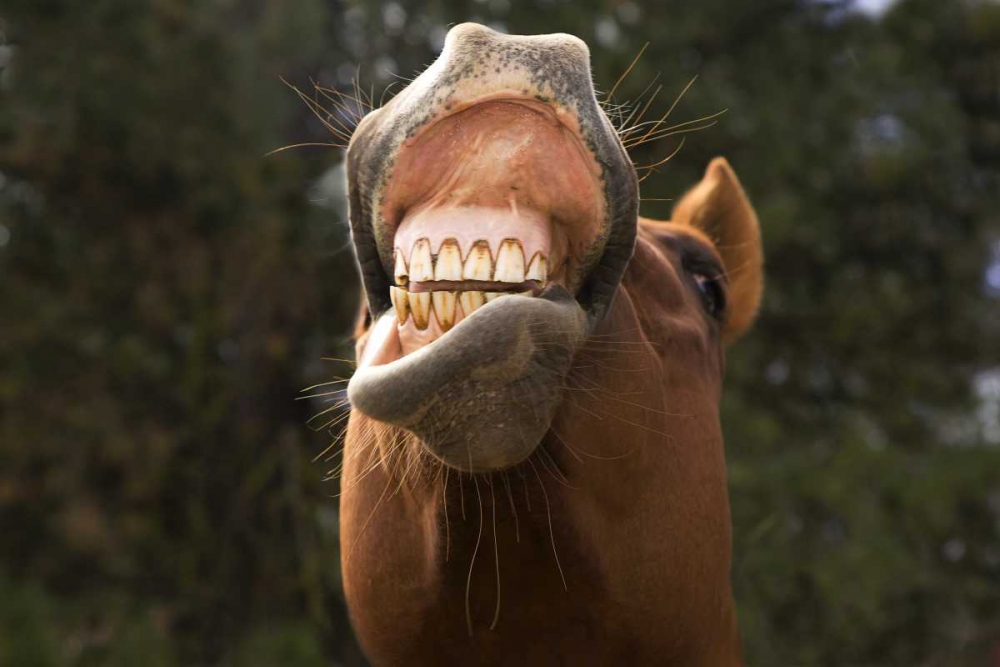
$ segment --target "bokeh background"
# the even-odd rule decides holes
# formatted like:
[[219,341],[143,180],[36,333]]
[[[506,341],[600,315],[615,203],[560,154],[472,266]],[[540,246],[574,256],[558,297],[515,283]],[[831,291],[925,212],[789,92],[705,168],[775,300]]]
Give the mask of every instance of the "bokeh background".
[[[314,460],[332,438],[305,425],[323,400],[296,401],[303,387],[350,374],[350,330],[360,295],[343,212],[342,151],[330,145],[267,153],[288,144],[337,142],[293,87],[336,113],[321,120],[346,122],[370,100],[377,104],[434,57],[449,24],[472,19],[515,33],[572,32],[592,45],[595,80],[607,92],[647,41],[648,48],[611,102],[650,103],[648,118],[662,115],[697,74],[669,118],[688,130],[633,149],[636,165],[651,164],[684,147],[643,182],[643,214],[664,217],[714,154],[729,156],[760,213],[767,258],[767,293],[757,328],[731,350],[724,410],[735,532],[733,579],[749,664],[771,666],[1000,665],[1000,3],[990,0],[662,0],[295,0],[6,0],[0,8],[0,666],[363,665],[350,631],[339,584],[337,482],[324,479],[335,461]],[[315,95],[314,83],[358,98]]]

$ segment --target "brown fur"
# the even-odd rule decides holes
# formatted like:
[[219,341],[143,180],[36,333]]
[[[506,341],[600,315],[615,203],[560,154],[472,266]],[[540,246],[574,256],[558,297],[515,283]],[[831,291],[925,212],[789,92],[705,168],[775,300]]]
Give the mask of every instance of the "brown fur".
[[[341,534],[344,585],[357,635],[375,665],[738,665],[743,663],[729,578],[731,540],[724,451],[718,411],[724,368],[723,342],[735,340],[753,321],[761,296],[762,260],[757,219],[729,165],[716,158],[701,183],[681,200],[671,223],[640,219],[636,250],[608,314],[576,356],[562,404],[540,448],[524,463],[505,472],[471,476],[447,470],[422,453],[418,442],[403,432],[377,423],[357,411],[351,414],[345,450]],[[682,258],[691,251],[720,258],[728,279],[729,309],[721,325],[706,314]]]

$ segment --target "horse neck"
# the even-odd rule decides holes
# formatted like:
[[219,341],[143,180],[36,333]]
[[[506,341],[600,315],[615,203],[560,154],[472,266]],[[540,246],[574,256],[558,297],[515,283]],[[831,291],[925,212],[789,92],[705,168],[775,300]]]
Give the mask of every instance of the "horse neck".
[[627,281],[604,325],[580,353],[567,381],[566,398],[540,448],[525,463],[505,472],[473,476],[449,471],[434,477],[434,483],[415,491],[411,501],[422,515],[433,514],[437,520],[426,524],[432,549],[425,550],[426,565],[438,572],[444,606],[462,612],[471,631],[491,626],[497,617],[510,628],[510,616],[531,609],[545,609],[549,617],[532,621],[535,628],[561,615],[579,619],[581,609],[613,607],[617,622],[640,643],[653,638],[674,655],[706,655],[710,650],[727,657],[713,664],[733,664],[740,649],[729,582],[730,533],[725,471],[717,413],[718,382],[692,370],[689,377],[664,369],[670,355],[686,353],[654,339]]

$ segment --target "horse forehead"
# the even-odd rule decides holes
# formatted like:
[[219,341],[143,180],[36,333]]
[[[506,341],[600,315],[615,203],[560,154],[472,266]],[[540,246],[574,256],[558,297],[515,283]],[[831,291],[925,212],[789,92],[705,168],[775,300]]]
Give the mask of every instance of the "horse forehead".
[[669,251],[696,246],[701,250],[710,254],[721,266],[722,260],[716,241],[700,229],[687,224],[656,221],[644,218],[639,218],[639,238],[645,238],[657,245],[665,252],[667,259],[674,263],[681,259],[677,254]]
[[[657,222],[647,226],[641,225],[634,254],[616,296],[614,305],[599,328],[596,346],[601,346],[600,340],[621,340],[624,346],[645,350],[645,354],[623,352],[615,355],[614,363],[622,368],[641,367],[655,357],[658,380],[656,385],[662,391],[664,381],[689,379],[700,373],[707,375],[713,386],[722,378],[711,369],[721,368],[722,351],[711,321],[703,310],[697,295],[685,279],[684,258],[696,243],[699,254],[709,253],[717,256],[714,246],[708,238],[698,230],[682,225]],[[705,364],[713,359],[721,363]]]

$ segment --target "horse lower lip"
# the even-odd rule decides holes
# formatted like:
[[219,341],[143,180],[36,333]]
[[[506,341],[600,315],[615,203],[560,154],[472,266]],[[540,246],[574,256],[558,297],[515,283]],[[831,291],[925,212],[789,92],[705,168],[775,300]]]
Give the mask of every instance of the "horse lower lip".
[[[506,303],[487,303],[478,314],[446,334],[447,340],[395,359],[383,349],[368,349],[347,389],[352,406],[371,417],[413,431],[437,457],[453,467],[479,472],[514,465],[532,452],[546,430],[560,398],[560,391],[574,354],[585,335],[585,314],[573,298],[559,287],[540,298],[512,298]],[[388,347],[399,344],[393,330],[396,325],[390,316],[377,322],[371,344]]]

